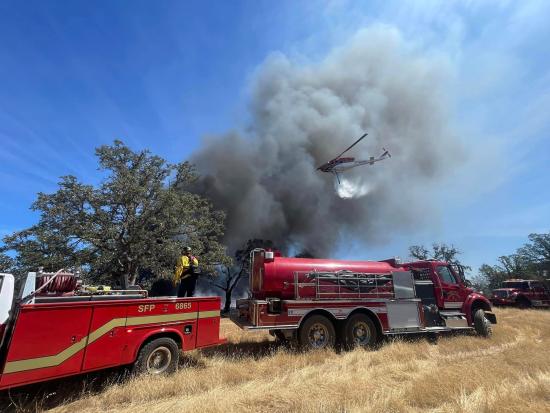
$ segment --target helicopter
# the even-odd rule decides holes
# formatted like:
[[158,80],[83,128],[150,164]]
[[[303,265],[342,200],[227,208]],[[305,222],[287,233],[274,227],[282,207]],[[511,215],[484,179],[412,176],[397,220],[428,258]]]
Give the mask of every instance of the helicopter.
[[343,172],[356,167],[364,165],[372,165],[376,162],[378,162],[387,158],[391,158],[389,151],[382,147],[383,153],[377,157],[371,157],[367,160],[357,160],[353,157],[341,157],[369,134],[365,133],[350,146],[339,155],[331,160],[318,167],[317,171],[333,173],[336,177],[339,184],[340,182],[339,173]]

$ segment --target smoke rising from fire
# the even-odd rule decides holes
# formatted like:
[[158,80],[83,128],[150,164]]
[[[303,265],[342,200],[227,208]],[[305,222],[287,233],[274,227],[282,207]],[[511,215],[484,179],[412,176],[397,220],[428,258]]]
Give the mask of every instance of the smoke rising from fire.
[[[207,138],[192,158],[202,176],[196,190],[212,199],[214,206],[227,212],[226,242],[230,250],[238,248],[249,238],[269,239],[282,249],[306,250],[318,256],[331,256],[331,250],[342,241],[356,240],[366,244],[389,239],[392,234],[410,231],[431,219],[438,202],[430,196],[441,180],[459,164],[462,150],[448,125],[448,98],[445,88],[449,73],[446,60],[416,51],[392,27],[376,26],[359,32],[345,44],[329,53],[324,59],[316,63],[298,64],[281,54],[271,55],[258,70],[251,88],[250,123],[243,133],[233,132],[220,136]],[[346,173],[341,187],[335,189],[334,176],[315,170],[318,166],[336,156],[366,131],[369,135],[346,155],[362,159],[380,155],[383,146],[391,152],[392,158],[370,166],[363,166]]]

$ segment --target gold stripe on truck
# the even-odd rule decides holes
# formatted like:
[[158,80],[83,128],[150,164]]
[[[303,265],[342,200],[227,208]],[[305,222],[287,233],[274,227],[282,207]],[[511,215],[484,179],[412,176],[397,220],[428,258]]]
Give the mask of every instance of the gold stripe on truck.
[[113,319],[101,326],[79,341],[55,355],[15,361],[7,362],[4,368],[3,374],[12,373],[42,368],[53,367],[61,364],[74,355],[116,327],[125,327],[167,322],[186,321],[201,318],[219,317],[220,311],[202,311],[197,314],[196,312],[169,314],[148,316],[119,318]]
[[133,326],[147,324],[164,322],[168,322],[183,321],[197,318],[196,312],[178,313],[172,314],[158,315],[135,317],[128,317],[126,320],[126,326]]
[[218,310],[216,311],[205,311],[199,312],[198,318],[205,318],[216,317],[220,315],[220,311]]

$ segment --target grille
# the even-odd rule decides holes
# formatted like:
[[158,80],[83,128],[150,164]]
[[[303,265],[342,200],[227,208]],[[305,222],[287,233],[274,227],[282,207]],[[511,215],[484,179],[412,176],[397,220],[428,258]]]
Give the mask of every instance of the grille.
[[506,291],[493,291],[493,296],[497,297],[498,298],[507,298],[508,296],[508,292]]

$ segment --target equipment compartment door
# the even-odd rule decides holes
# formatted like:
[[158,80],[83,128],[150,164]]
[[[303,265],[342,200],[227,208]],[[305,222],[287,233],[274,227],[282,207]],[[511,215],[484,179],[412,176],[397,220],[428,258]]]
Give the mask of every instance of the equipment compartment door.
[[48,378],[80,373],[92,310],[86,306],[55,306],[37,304],[23,308],[17,319],[1,381],[2,386],[37,381]]
[[127,307],[123,305],[101,306],[97,305],[94,309],[90,326],[90,331],[83,364],[83,370],[89,370],[119,365],[122,360],[122,353],[127,341],[126,322]]
[[419,311],[418,313],[419,306],[417,301],[396,301],[387,303],[387,309],[389,326],[390,330],[412,330],[419,329],[421,325],[420,322]]
[[218,343],[220,339],[220,298],[210,301],[203,301],[199,302],[199,307],[197,331],[197,337],[196,346],[201,347],[213,345]]

